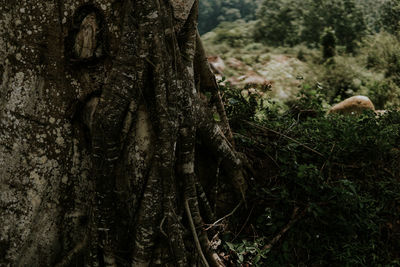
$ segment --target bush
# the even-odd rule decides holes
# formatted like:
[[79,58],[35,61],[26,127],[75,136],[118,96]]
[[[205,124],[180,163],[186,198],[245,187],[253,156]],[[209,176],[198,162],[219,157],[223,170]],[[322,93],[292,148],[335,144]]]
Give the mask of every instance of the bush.
[[323,107],[326,105],[325,95],[323,93],[321,84],[317,83],[314,87],[304,84],[298,95],[295,99],[287,101],[286,104],[289,108],[288,112],[293,118],[299,120],[303,120],[312,117],[322,116],[325,112]]
[[369,96],[374,105],[376,109],[385,109],[391,106],[400,105],[400,98],[399,100],[400,93],[400,89],[394,81],[390,79],[385,79],[381,81],[376,81],[369,85]]
[[326,28],[321,38],[321,43],[323,51],[323,56],[324,60],[326,60],[335,56],[336,52],[335,47],[336,49],[336,37],[334,31],[330,28]]
[[[273,109],[258,110],[264,114],[263,118],[252,116],[240,119],[251,122],[241,124],[239,129],[234,126],[234,132],[240,132],[236,137],[237,147],[245,152],[253,163],[252,168],[253,178],[250,182],[248,210],[243,209],[232,221],[240,229],[225,235],[225,251],[234,265],[267,266],[394,266],[400,264],[400,168],[400,113],[392,111],[378,118],[371,112],[357,117],[351,116],[325,116],[321,98],[317,89],[305,88],[316,92],[298,95],[304,109],[314,109],[317,114],[298,121],[290,112],[283,113]],[[239,98],[235,104],[231,99],[227,104],[228,115],[234,119],[238,116],[231,108],[233,102],[237,111],[241,102]]]
[[385,71],[389,77],[390,76],[399,73],[400,67],[400,43],[396,36],[392,35],[388,33],[383,32],[381,33],[367,37],[364,41],[361,51],[366,57],[366,63],[367,67],[377,70]]
[[319,79],[319,81],[323,87],[323,91],[327,98],[328,102],[332,103],[332,102],[345,99],[357,93],[360,89],[360,82],[357,81],[363,78],[354,70],[352,65],[343,58],[336,57],[331,61],[327,61],[323,72]]
[[224,22],[219,25],[214,31],[215,35],[213,42],[216,43],[225,43],[232,47],[243,47],[254,42],[252,36],[250,29],[252,28],[253,22],[246,22],[242,20],[238,20],[234,22]]

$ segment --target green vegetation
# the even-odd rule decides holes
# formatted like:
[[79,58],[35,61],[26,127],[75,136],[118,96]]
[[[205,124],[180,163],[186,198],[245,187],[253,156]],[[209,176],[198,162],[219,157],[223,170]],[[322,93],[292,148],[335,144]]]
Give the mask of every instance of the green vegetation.
[[400,5],[399,0],[307,0],[299,2],[294,0],[231,0],[225,1],[215,0],[200,1],[199,32],[203,34],[214,29],[222,22],[232,22],[238,20],[250,21],[255,19],[255,26],[252,32],[255,41],[274,46],[287,45],[291,46],[304,43],[311,47],[318,47],[325,29],[329,27],[333,29],[339,45],[345,46],[347,52],[353,52],[359,42],[366,35],[384,30],[394,34],[399,31]]
[[[400,266],[400,113],[398,109],[400,102],[400,2],[396,0],[325,0],[298,2],[291,0],[265,1],[258,6],[256,20],[239,20],[221,23],[212,31],[201,36],[210,55],[219,55],[225,62],[225,80],[221,82],[222,95],[234,134],[237,148],[249,157],[249,185],[247,208],[241,207],[231,219],[233,227],[225,233],[223,245],[225,258],[235,266]],[[348,97],[359,94],[369,96],[377,109],[387,109],[380,117],[371,111],[359,116],[325,115],[332,105]],[[263,77],[270,82],[270,87],[240,83],[241,79],[252,75]]]
[[233,264],[245,266],[245,262],[258,266],[398,266],[400,262],[400,181],[400,112],[391,111],[380,117],[371,112],[358,117],[350,116],[326,116],[323,106],[324,98],[320,88],[304,85],[294,106],[284,111],[274,105],[266,108],[262,101],[254,96],[247,98],[228,88],[223,89],[228,113],[232,123],[238,148],[244,152],[253,163],[250,173],[252,176],[248,199],[248,208],[240,210],[241,214],[232,219],[237,230],[225,233],[225,250]]
[[258,6],[262,0],[203,0],[199,2],[199,19],[200,17],[199,29],[200,35],[214,29],[219,23],[228,21],[231,22],[240,19],[246,20],[246,21],[255,19],[255,12]]
[[400,28],[400,1],[396,0],[388,0],[383,3],[382,8],[382,15],[380,21],[384,29],[389,32],[393,34],[395,34],[399,32]]
[[331,29],[327,28],[324,32],[321,39],[321,44],[323,48],[323,56],[324,60],[328,60],[330,58],[334,57],[336,53],[336,39],[334,31]]
[[356,44],[366,32],[366,27],[362,12],[356,7],[356,3],[351,0],[312,0],[302,1],[300,6],[297,1],[291,0],[281,0],[277,1],[269,0],[265,0],[261,6],[258,13],[258,20],[254,30],[255,40],[271,45],[294,45],[305,42],[309,45],[318,46],[325,28],[331,27],[336,36],[338,44],[346,46],[347,52],[352,52]]
[[[240,20],[232,23],[223,23],[213,31],[202,36],[209,55],[219,55],[228,63],[224,73],[227,78],[238,77],[250,72],[255,73],[264,77],[273,83],[272,90],[267,97],[283,102],[293,99],[299,90],[299,80],[305,80],[309,84],[319,83],[328,104],[333,104],[350,96],[360,94],[369,96],[378,109],[384,109],[391,106],[400,104],[400,41],[396,36],[386,32],[365,36],[358,44],[359,48],[349,55],[345,46],[336,44],[336,37],[333,41],[332,34],[325,35],[332,40],[321,39],[321,46],[317,48],[310,48],[304,45],[298,45],[291,47],[275,47],[255,42],[249,31],[256,26],[255,22],[247,22]],[[239,66],[231,66],[232,59],[238,60]],[[328,27],[324,32],[331,32]]]

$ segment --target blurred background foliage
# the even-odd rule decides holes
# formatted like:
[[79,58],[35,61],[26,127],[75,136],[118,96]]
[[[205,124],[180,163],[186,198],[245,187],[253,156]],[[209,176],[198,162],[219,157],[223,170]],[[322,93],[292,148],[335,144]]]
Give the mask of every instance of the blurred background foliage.
[[300,2],[293,0],[200,0],[199,27],[200,35],[215,29],[222,22],[231,22],[240,19],[246,21],[256,20],[253,34],[256,41],[260,41],[272,45],[294,45],[304,42],[311,46],[317,46],[326,27],[331,27],[335,32],[340,45],[345,45],[350,53],[354,48],[355,42],[360,40],[366,34],[378,32],[383,29],[393,34],[399,31],[400,5],[399,0],[305,0]]
[[240,19],[246,20],[247,21],[256,19],[256,11],[259,6],[262,2],[262,0],[203,0],[199,2],[199,26],[198,26],[200,34],[203,34],[213,29],[221,23],[226,21],[231,22]]
[[[307,0],[300,2],[292,0],[229,1],[207,0],[200,6],[199,26],[203,33],[202,37],[209,55],[218,56],[227,62],[224,74],[229,82],[231,77],[241,77],[250,73],[257,74],[272,82],[272,92],[267,96],[281,102],[293,99],[299,90],[299,78],[311,84],[320,83],[328,103],[332,104],[347,97],[357,94],[363,94],[370,97],[379,109],[399,104],[400,86],[400,1],[396,0]],[[239,10],[236,17],[227,16],[227,7]],[[239,64],[231,64],[232,59],[238,60]]]

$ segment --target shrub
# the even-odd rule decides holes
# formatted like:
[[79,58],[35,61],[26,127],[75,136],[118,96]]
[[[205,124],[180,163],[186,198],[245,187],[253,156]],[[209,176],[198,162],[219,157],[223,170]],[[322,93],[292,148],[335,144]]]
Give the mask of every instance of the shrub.
[[400,93],[400,89],[394,81],[390,79],[385,79],[381,81],[374,81],[369,87],[369,96],[371,100],[374,104],[376,109],[385,109],[389,106],[400,105],[400,98],[399,100]]
[[219,25],[214,31],[215,35],[214,43],[221,43],[223,42],[227,44],[231,47],[243,47],[252,43],[253,43],[252,33],[250,29],[251,29],[254,23],[252,22],[246,22],[242,20],[238,20],[234,22],[224,22]]
[[336,52],[335,47],[336,49],[336,38],[335,34],[333,30],[329,28],[326,28],[321,38],[321,43],[323,50],[323,56],[324,60],[326,60],[335,56]]
[[352,65],[342,58],[336,57],[331,61],[327,62],[321,76],[320,75],[319,81],[322,85],[324,94],[325,94],[329,102],[331,103],[335,100],[342,100],[347,98],[357,93],[360,89],[360,85],[357,81],[361,76],[354,70]]
[[[400,113],[392,111],[378,118],[371,112],[358,117],[350,116],[325,116],[321,98],[316,89],[304,88],[315,90],[315,93],[302,93],[298,96],[304,108],[312,108],[319,112],[315,116],[300,120],[295,119],[290,112],[282,113],[273,109],[260,110],[265,114],[262,120],[254,116],[240,118],[242,122],[239,129],[234,126],[233,131],[241,133],[236,135],[237,147],[245,152],[253,162],[252,171],[254,179],[250,180],[249,201],[249,209],[244,209],[231,220],[241,231],[227,232],[224,237],[226,254],[235,265],[272,266],[392,266],[400,264],[400,168]],[[234,101],[230,100],[226,103],[229,116],[234,119],[239,115],[232,112],[231,105]],[[239,108],[241,100],[237,99],[235,110]]]
[[395,36],[388,33],[383,32],[381,33],[367,37],[364,41],[361,51],[366,57],[366,63],[367,67],[372,68],[376,70],[381,70],[386,72],[388,77],[394,74],[400,69],[399,64],[400,66],[399,58],[400,60],[400,42]]

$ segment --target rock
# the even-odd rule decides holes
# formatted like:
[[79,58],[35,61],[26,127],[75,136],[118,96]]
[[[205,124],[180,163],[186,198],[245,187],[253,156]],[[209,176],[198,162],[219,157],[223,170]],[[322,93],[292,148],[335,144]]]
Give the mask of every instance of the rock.
[[348,98],[341,102],[335,105],[330,109],[328,113],[350,114],[350,115],[363,113],[366,110],[370,110],[375,111],[375,108],[372,102],[368,97],[359,95]]
[[223,75],[225,68],[226,67],[224,62],[222,58],[218,56],[211,56],[207,57],[207,59],[210,64],[211,68],[215,75],[220,74],[218,75]]

